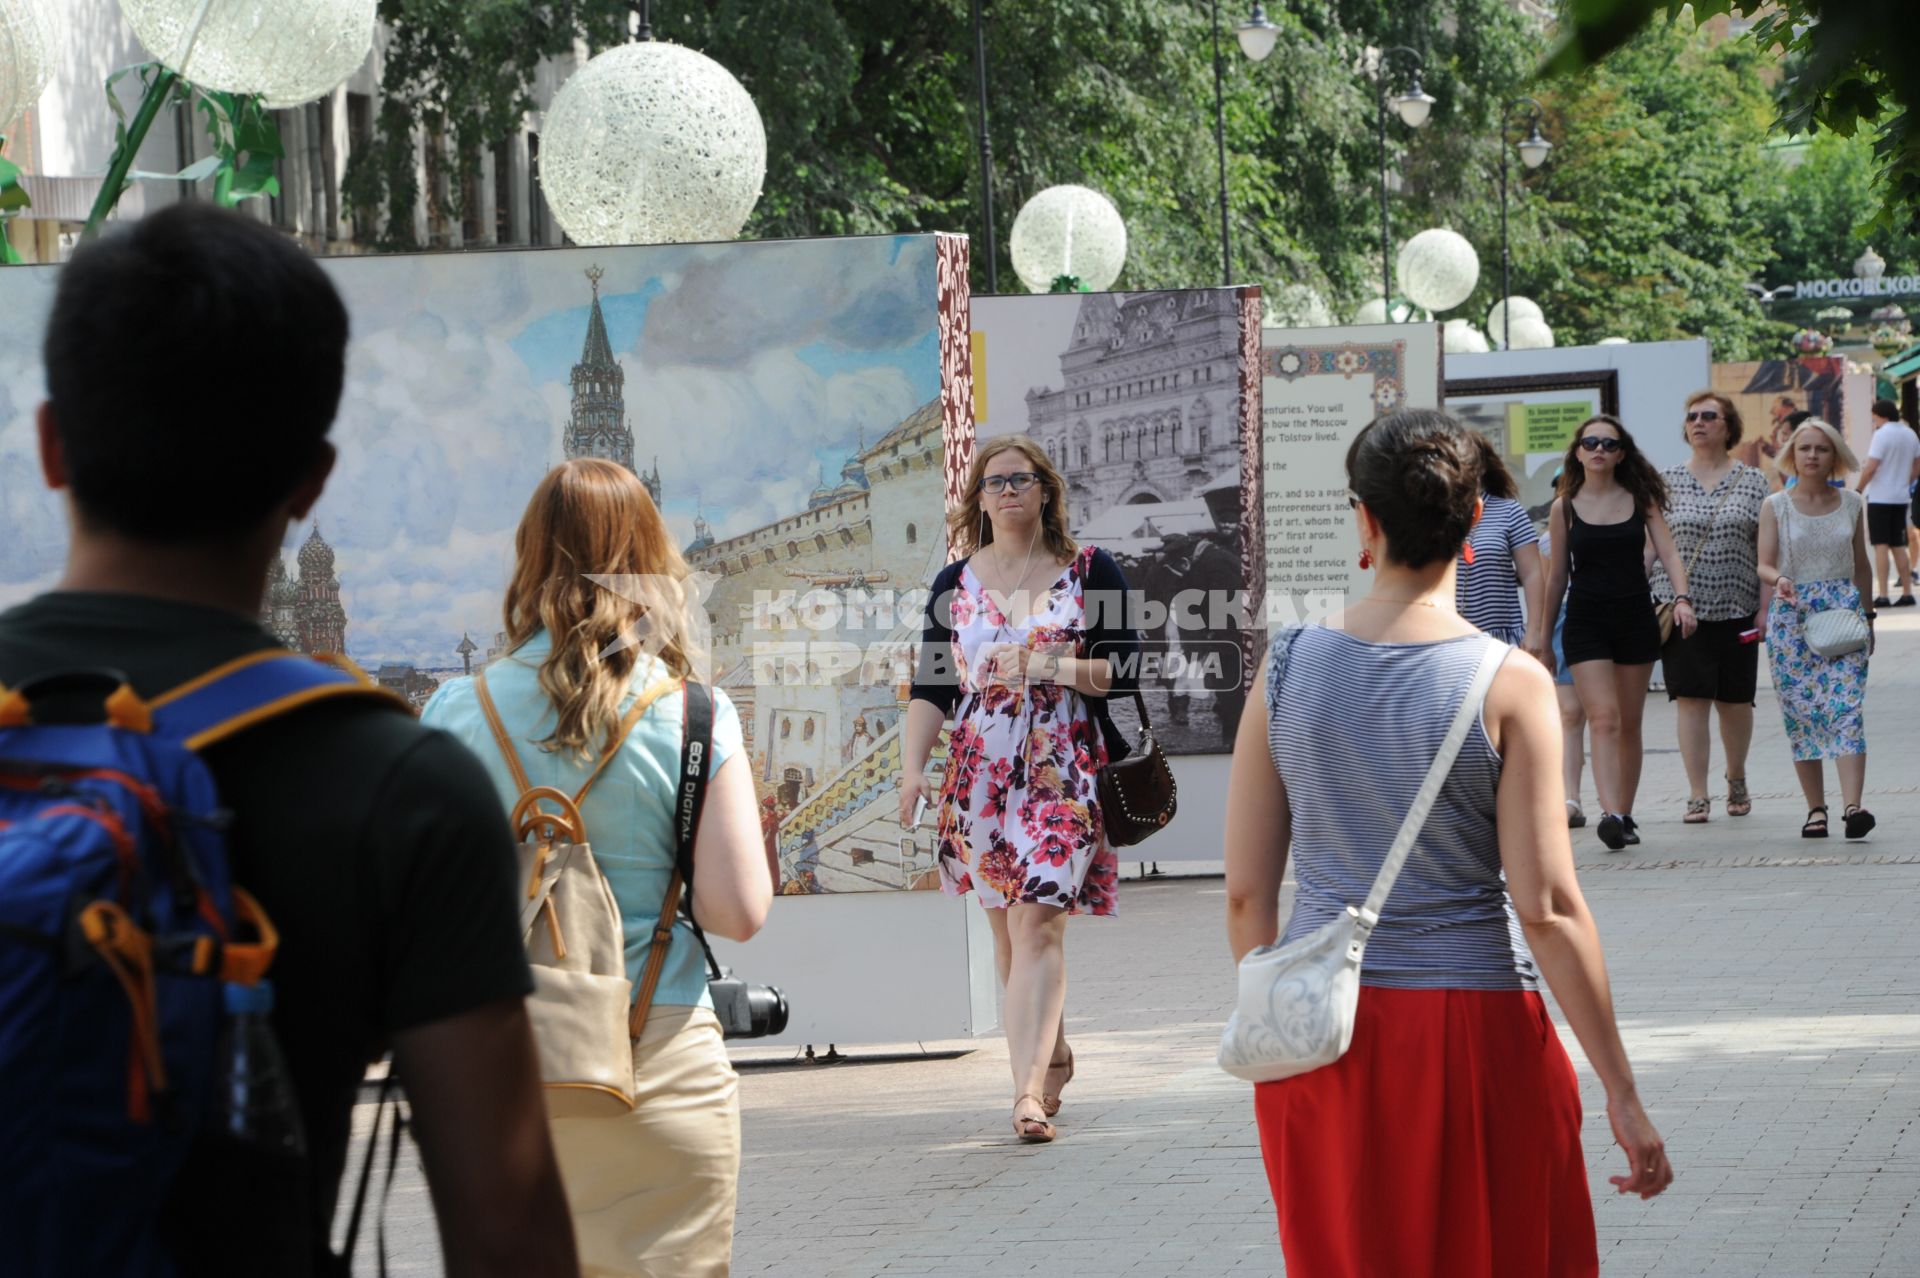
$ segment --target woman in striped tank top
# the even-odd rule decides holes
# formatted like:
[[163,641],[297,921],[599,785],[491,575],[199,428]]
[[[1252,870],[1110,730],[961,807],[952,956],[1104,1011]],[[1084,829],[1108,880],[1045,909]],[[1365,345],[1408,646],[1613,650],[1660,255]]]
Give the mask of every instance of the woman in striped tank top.
[[[1356,1278],[1378,1274],[1526,1278],[1599,1273],[1575,1075],[1537,989],[1544,976],[1605,1088],[1612,1133],[1630,1161],[1615,1188],[1650,1199],[1668,1186],[1674,1171],[1640,1101],[1618,1031],[1597,931],[1576,881],[1560,783],[1561,741],[1548,672],[1529,656],[1495,650],[1504,663],[1367,946],[1352,1047],[1336,1063],[1255,1089],[1255,1107],[1289,1278]],[[1290,855],[1298,888],[1283,941],[1306,935],[1366,895],[1478,665],[1499,641],[1476,631],[1455,610],[1455,560],[1476,518],[1482,487],[1479,458],[1464,429],[1440,412],[1401,412],[1378,419],[1357,438],[1346,460],[1364,566],[1378,567],[1371,591],[1328,627],[1291,627],[1278,635],[1252,692],[1268,714],[1243,716],[1235,743],[1226,823],[1228,932],[1235,959],[1280,937],[1277,896]]]

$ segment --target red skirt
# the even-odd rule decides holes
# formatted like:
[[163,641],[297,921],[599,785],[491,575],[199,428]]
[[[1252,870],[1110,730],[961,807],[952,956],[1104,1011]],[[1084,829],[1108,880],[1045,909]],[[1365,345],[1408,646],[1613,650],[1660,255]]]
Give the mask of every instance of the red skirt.
[[1351,1049],[1335,1064],[1255,1088],[1255,1110],[1289,1278],[1588,1278],[1599,1274],[1591,1198],[1581,1142],[1582,1113],[1575,1074],[1539,994],[1524,991],[1402,990],[1362,986]]

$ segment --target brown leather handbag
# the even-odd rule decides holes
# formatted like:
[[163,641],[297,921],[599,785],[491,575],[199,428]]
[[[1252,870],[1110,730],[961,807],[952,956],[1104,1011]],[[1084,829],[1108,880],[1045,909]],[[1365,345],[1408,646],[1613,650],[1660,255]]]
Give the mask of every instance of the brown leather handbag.
[[1139,843],[1168,824],[1177,812],[1177,785],[1165,755],[1154,736],[1145,701],[1137,691],[1131,694],[1140,716],[1141,732],[1138,746],[1124,758],[1107,763],[1098,773],[1097,790],[1107,843],[1113,847],[1127,847]]

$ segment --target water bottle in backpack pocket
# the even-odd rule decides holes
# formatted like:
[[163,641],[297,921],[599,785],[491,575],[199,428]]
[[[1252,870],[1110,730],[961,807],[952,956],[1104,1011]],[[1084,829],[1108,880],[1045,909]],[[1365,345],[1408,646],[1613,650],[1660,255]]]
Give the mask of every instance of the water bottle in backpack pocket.
[[[387,697],[351,672],[274,648],[229,664],[148,703],[115,671],[81,671],[42,677],[0,692],[0,1151],[0,1239],[8,1275],[168,1275],[174,1270],[158,1239],[161,1209],[190,1151],[223,1110],[213,1104],[223,1031],[257,1043],[265,1021],[254,992],[239,996],[242,1015],[228,1017],[228,989],[260,984],[278,941],[260,906],[230,881],[223,815],[214,780],[196,752],[286,710],[337,694]],[[34,708],[50,698],[99,692],[103,722],[38,723]],[[251,1048],[245,1089],[253,1104],[267,1080],[259,1072],[260,1052]],[[275,1049],[279,1086],[291,1091]]]

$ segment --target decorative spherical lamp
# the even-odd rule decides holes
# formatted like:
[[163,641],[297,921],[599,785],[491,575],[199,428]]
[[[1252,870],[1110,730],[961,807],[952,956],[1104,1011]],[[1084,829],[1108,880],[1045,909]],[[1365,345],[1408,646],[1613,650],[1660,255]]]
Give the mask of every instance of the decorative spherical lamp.
[[1490,348],[1487,338],[1466,319],[1455,318],[1445,321],[1443,333],[1443,348],[1446,353],[1476,353],[1487,352]]
[[329,94],[362,66],[372,46],[378,0],[121,0],[121,7],[134,34],[160,62],[194,84],[206,89],[259,95],[273,109],[293,106]]
[[1404,299],[1396,299],[1390,315],[1386,304],[1381,298],[1373,298],[1363,302],[1354,312],[1350,323],[1356,325],[1365,325],[1422,321],[1430,319],[1430,315],[1416,308]]
[[1516,315],[1511,323],[1507,345],[1510,350],[1552,348],[1555,344],[1553,329],[1542,319],[1536,316],[1522,318]]
[[1463,236],[1445,228],[1433,228],[1418,233],[1404,244],[1397,259],[1401,289],[1410,301],[1431,312],[1441,312],[1457,306],[1469,297],[1478,281],[1479,263],[1477,253]]
[[1544,314],[1538,304],[1525,297],[1515,295],[1493,304],[1489,311],[1486,322],[1486,330],[1491,340],[1497,343],[1506,344],[1506,326],[1509,315],[1516,324],[1523,318],[1544,319]]
[[1324,327],[1333,325],[1334,319],[1323,297],[1312,286],[1288,283],[1266,294],[1263,327]]
[[718,63],[684,46],[652,41],[622,45],[597,55],[563,84],[548,110],[541,138],[541,186],[558,222],[577,243],[590,245],[728,240],[737,237],[760,197],[766,166],[765,132],[756,105],[739,82]]
[[1630,339],[1618,336],[1611,336],[1599,339],[1596,345],[1619,345],[1630,344]]
[[55,52],[51,11],[47,8],[48,0],[0,0],[0,132],[4,132],[28,108],[36,102],[51,77]]
[[1014,220],[1009,241],[1012,263],[1023,284],[1032,292],[1048,292],[1061,277],[1075,278],[1089,291],[1104,291],[1114,283],[1126,262],[1127,244],[1126,226],[1118,211],[1103,195],[1086,187],[1068,184],[1043,189],[1023,206]]

